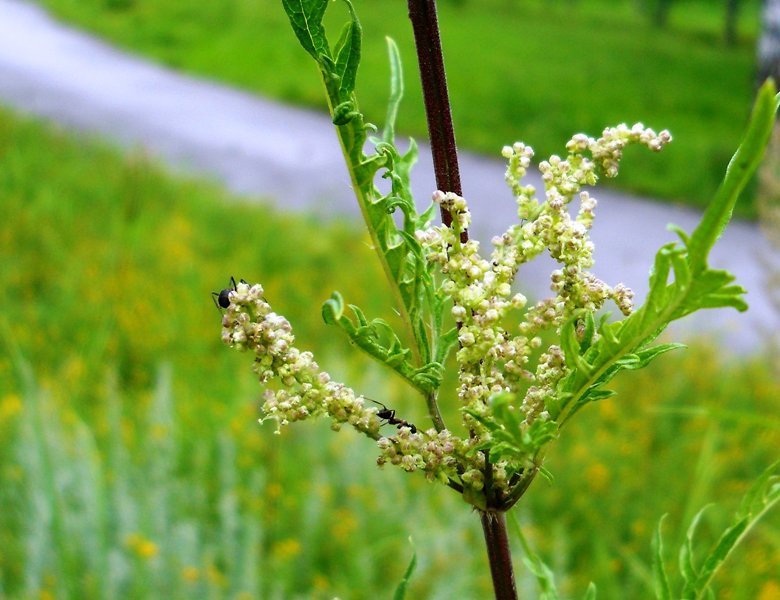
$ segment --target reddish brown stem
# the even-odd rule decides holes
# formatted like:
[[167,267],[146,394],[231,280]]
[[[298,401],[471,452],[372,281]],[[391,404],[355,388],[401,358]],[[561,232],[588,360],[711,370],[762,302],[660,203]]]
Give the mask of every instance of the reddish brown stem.
[[[462,194],[456,145],[448,93],[437,17],[435,0],[408,0],[409,14],[413,27],[421,78],[437,187],[440,191]],[[480,512],[496,600],[517,600],[511,555],[504,512],[488,509]],[[442,223],[451,226],[452,217],[447,211],[442,210]],[[461,242],[468,242],[468,232],[461,232]],[[487,468],[492,469],[488,460]]]
[[517,596],[505,517],[504,512],[480,511],[481,520],[487,549],[496,600],[517,600]]
[[[428,125],[437,189],[462,195],[456,144],[447,87],[435,0],[408,0],[409,16],[413,26]],[[442,210],[442,223],[450,227],[452,216],[446,211]],[[468,241],[468,234],[465,230],[461,235],[461,242]]]

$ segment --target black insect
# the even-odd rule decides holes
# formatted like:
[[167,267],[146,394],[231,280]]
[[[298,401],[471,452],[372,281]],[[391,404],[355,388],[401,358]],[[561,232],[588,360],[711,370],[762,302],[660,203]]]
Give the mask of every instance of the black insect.
[[[219,310],[228,308],[230,304],[229,295],[230,291],[236,291],[237,285],[235,278],[231,276],[230,281],[231,286],[222,290],[219,292],[212,292],[212,299],[218,309]],[[246,283],[246,281],[241,278],[240,283]]]
[[402,427],[408,427],[413,434],[417,432],[416,426],[403,419],[397,418],[395,417],[396,411],[392,409],[387,408],[383,403],[369,399],[369,400],[382,407],[377,413],[377,416],[381,419],[385,420],[388,424],[396,425],[399,430]]

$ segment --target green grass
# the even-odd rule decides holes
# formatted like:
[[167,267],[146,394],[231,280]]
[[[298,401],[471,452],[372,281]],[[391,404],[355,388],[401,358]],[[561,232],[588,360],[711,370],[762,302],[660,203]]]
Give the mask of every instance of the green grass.
[[[295,425],[278,437],[256,421],[260,390],[250,372],[250,358],[220,345],[219,316],[208,294],[225,285],[230,274],[264,282],[270,302],[293,322],[301,346],[312,349],[323,367],[420,423],[422,406],[385,373],[348,353],[349,346],[319,320],[319,303],[337,288],[373,316],[388,307],[380,275],[363,236],[348,225],[280,214],[261,203],[239,203],[211,185],[172,179],[139,154],[122,157],[102,145],[83,142],[0,111],[0,201],[8,218],[0,226],[0,301],[0,598],[346,598],[389,598],[411,556],[410,535],[419,559],[409,598],[486,598],[491,592],[478,519],[454,493],[393,469],[377,470],[373,443],[348,431],[332,434],[325,423]],[[580,598],[589,579],[597,582],[602,598],[648,598],[647,574],[651,533],[659,516],[667,511],[667,545],[679,540],[680,527],[704,502],[718,502],[706,515],[704,531],[715,534],[747,482],[778,456],[780,426],[775,418],[780,386],[759,356],[753,363],[726,365],[711,351],[699,350],[663,357],[652,370],[634,375],[618,386],[619,396],[585,411],[548,455],[555,483],[536,482],[519,511],[522,523],[570,596]],[[780,518],[775,514],[763,522],[717,581],[719,597],[740,599],[770,598],[780,585]],[[519,588],[532,590],[532,580],[515,549]],[[691,417],[680,410],[701,405],[708,413]]]
[[[535,147],[538,158],[563,152],[563,144],[578,130],[597,136],[605,126],[638,121],[657,129],[670,128],[676,140],[659,158],[629,152],[617,185],[647,195],[704,206],[717,187],[748,115],[753,87],[757,2],[743,2],[739,44],[730,49],[721,42],[720,4],[692,0],[675,3],[668,29],[656,30],[631,2],[575,2],[472,0],[463,3],[440,1],[440,17],[457,136],[461,145],[498,157],[501,146],[519,139]],[[204,75],[297,104],[324,108],[324,96],[314,64],[298,46],[278,0],[203,2],[192,0],[161,1],[41,0],[57,14],[127,47],[185,71]],[[364,58],[358,81],[358,96],[369,119],[381,124],[388,90],[388,71],[384,35],[390,35],[399,43],[406,68],[407,93],[398,127],[422,139],[426,131],[413,44],[404,3],[381,0],[355,0],[365,29]],[[336,32],[346,13],[337,5],[329,13],[330,32]],[[750,200],[737,206],[738,215],[754,216]]]

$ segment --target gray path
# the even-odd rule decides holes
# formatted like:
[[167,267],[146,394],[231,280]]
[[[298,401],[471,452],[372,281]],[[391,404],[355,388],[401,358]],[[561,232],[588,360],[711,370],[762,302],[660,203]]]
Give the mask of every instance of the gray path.
[[[202,79],[185,76],[120,51],[51,19],[38,7],[19,0],[0,0],[0,102],[56,121],[74,129],[96,133],[126,146],[141,146],[178,169],[216,178],[236,193],[273,198],[281,208],[327,214],[356,212],[333,128],[325,115],[288,107]],[[647,288],[647,273],[657,247],[675,237],[664,228],[671,221],[690,231],[696,222],[697,214],[613,192],[596,192],[600,201],[593,236],[597,249],[595,273],[614,285],[620,279],[643,296]],[[741,315],[731,310],[707,311],[679,328],[722,336],[726,345],[744,350],[756,347],[768,331],[778,330],[778,317],[766,300],[760,256],[768,253],[768,247],[754,224],[733,223],[713,253],[712,264],[738,274],[738,281],[749,290],[750,312]],[[474,218],[474,234],[482,241],[503,230],[513,217],[513,201],[503,182],[504,163],[463,153],[461,166],[465,197],[471,201]],[[421,163],[415,170],[416,197],[426,202],[435,186],[427,150],[421,148]],[[548,267],[542,264],[520,274],[534,293],[546,293]]]

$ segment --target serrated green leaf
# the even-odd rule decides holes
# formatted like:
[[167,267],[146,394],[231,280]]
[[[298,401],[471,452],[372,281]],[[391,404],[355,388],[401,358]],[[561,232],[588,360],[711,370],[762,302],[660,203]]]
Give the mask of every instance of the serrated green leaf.
[[582,321],[583,327],[580,342],[580,351],[583,355],[587,352],[594,340],[594,336],[596,331],[596,325],[592,310],[587,312],[587,313]]
[[444,374],[444,366],[436,362],[431,362],[416,370],[412,376],[412,381],[416,383],[418,388],[424,390],[437,390],[441,385]]
[[519,420],[517,412],[513,407],[513,403],[517,396],[510,392],[502,392],[491,396],[488,402],[496,423],[503,427],[511,436],[519,440],[522,436],[520,418]]
[[489,402],[489,413],[484,413],[471,409],[463,409],[464,412],[472,417],[490,433],[490,439],[478,444],[473,450],[489,450],[491,461],[503,461],[519,464],[527,464],[540,448],[557,437],[558,425],[555,421],[539,418],[529,425],[524,425],[521,419],[522,414],[512,406],[517,395],[506,392],[492,395]]
[[621,346],[621,342],[620,338],[625,326],[626,321],[608,324],[603,321],[599,331],[601,336],[600,341],[605,348],[612,350],[616,350]]
[[670,255],[674,248],[674,244],[667,244],[660,248],[656,255],[653,267],[651,270],[649,282],[649,290],[646,302],[648,304],[659,301],[666,288],[671,270],[671,257]]
[[681,343],[668,343],[664,344],[660,344],[643,350],[637,353],[642,367],[646,366],[653,360],[662,354],[677,349],[686,348],[686,345]]
[[349,306],[357,322],[357,328],[365,328],[369,326],[369,322],[363,311],[357,306],[351,303]]
[[300,44],[314,59],[321,63],[321,56],[328,57],[330,54],[324,28],[322,24],[323,17],[328,4],[328,0],[282,0],[282,4]]
[[592,364],[587,361],[583,356],[575,355],[573,360],[575,367],[574,367],[581,376],[585,378],[591,378],[596,372],[596,367]]
[[561,329],[560,342],[561,340],[561,349],[563,350],[565,363],[568,368],[573,369],[578,367],[578,359],[581,360],[580,355],[580,345],[576,333],[576,319],[571,319],[565,323]]
[[672,266],[675,275],[674,280],[674,286],[677,288],[687,288],[691,283],[691,273],[687,259],[682,248],[676,247],[675,252],[671,253],[671,258]]
[[632,353],[625,354],[615,362],[615,366],[620,369],[625,370],[633,370],[638,367],[640,362],[639,358],[636,354]]
[[443,377],[443,366],[436,362],[429,362],[418,368],[412,363],[412,352],[402,344],[401,340],[389,324],[381,319],[368,320],[363,311],[355,305],[349,305],[353,315],[353,320],[344,315],[344,306],[343,297],[335,291],[322,307],[323,320],[328,324],[336,326],[344,332],[355,345],[377,361],[395,371],[422,393],[428,393],[439,388]]
[[[451,336],[443,333],[442,300],[436,298],[432,267],[427,262],[413,232],[428,224],[433,213],[430,209],[418,216],[411,189],[410,172],[417,156],[417,146],[412,140],[408,151],[402,155],[394,144],[394,125],[403,91],[400,55],[394,43],[388,40],[391,80],[391,94],[388,110],[388,123],[382,140],[372,139],[377,151],[367,157],[367,131],[377,129],[366,122],[359,110],[354,91],[362,44],[362,31],[351,0],[345,0],[350,18],[331,53],[322,21],[329,0],[283,0],[283,5],[300,44],[319,64],[331,111],[359,205],[406,331],[404,337],[413,341],[410,348],[403,347],[398,336],[376,321],[368,322],[362,313],[353,311],[352,319],[345,316],[343,302],[333,301],[322,306],[323,319],[348,334],[351,341],[374,358],[400,374],[427,397],[441,384],[441,365],[452,345]],[[390,181],[390,192],[382,195],[375,182],[378,174]],[[403,212],[403,227],[397,227],[392,212],[398,208]]]

